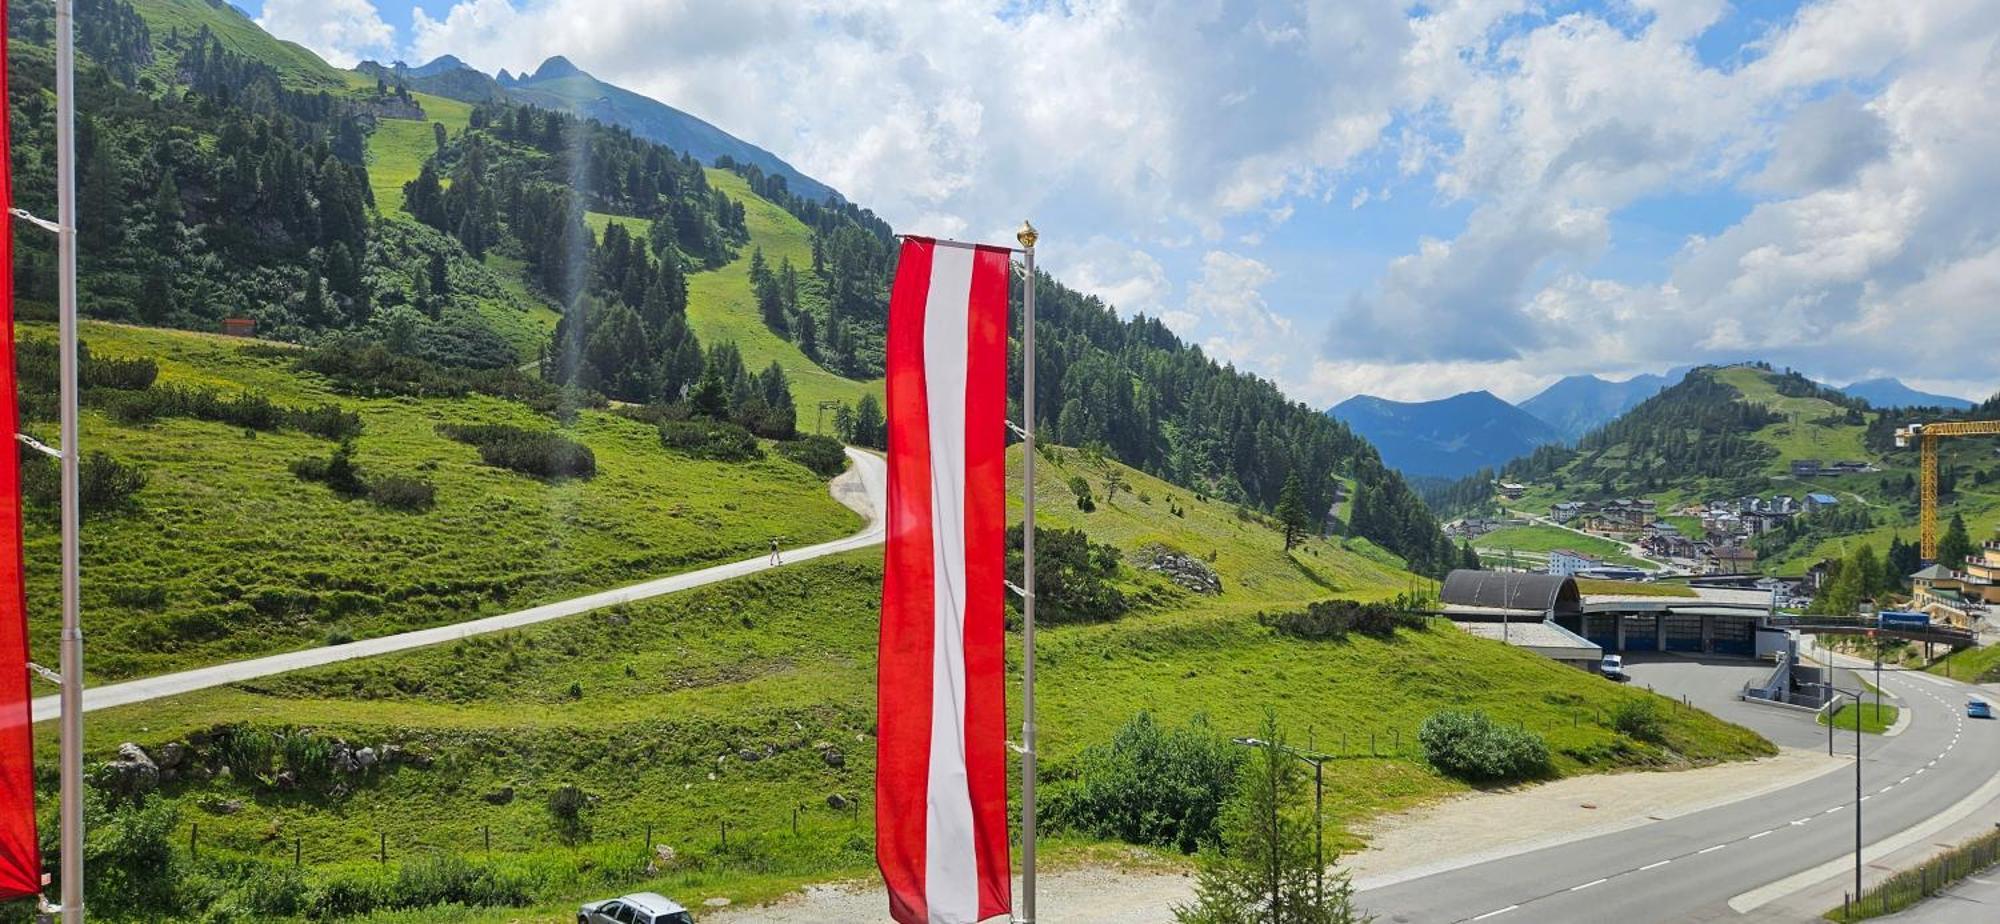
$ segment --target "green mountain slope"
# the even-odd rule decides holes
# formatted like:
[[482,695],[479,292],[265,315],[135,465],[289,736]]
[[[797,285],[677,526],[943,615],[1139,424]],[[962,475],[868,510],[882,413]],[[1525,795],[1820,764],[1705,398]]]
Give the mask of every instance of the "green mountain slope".
[[751,241],[730,264],[715,270],[695,274],[689,278],[688,319],[703,343],[734,342],[743,353],[746,365],[759,369],[774,361],[786,370],[799,405],[801,428],[810,427],[820,401],[834,401],[852,406],[868,393],[882,398],[882,380],[860,382],[837,375],[807,357],[796,344],[775,334],[760,317],[749,278],[750,254],[760,249],[773,265],[786,258],[796,266],[811,266],[813,244],[811,233],[797,218],[753,192],[742,178],[731,172],[710,168],[708,174],[711,186],[743,204]]
[[[401,476],[428,481],[437,490],[434,506],[410,512],[344,496],[292,473],[297,462],[331,455],[335,442],[288,427],[266,430],[170,415],[139,423],[120,410],[133,396],[97,389],[86,402],[83,443],[141,471],[147,481],[122,508],[94,510],[86,529],[84,604],[92,634],[89,670],[96,679],[125,678],[472,618],[754,555],[775,535],[802,543],[832,538],[858,529],[860,519],[828,496],[823,478],[778,457],[740,465],[693,459],[665,450],[653,426],[588,409],[566,428],[518,403],[491,396],[355,398],[322,376],[297,370],[297,353],[235,338],[90,323],[82,331],[94,361],[146,358],[160,369],[153,395],[176,389],[214,389],[225,396],[257,394],[286,409],[334,405],[360,415],[353,456],[366,478]],[[596,454],[596,476],[546,481],[482,463],[477,449],[439,434],[443,424],[501,424],[566,433]],[[48,517],[28,518],[32,654],[44,664],[56,656],[56,535]],[[36,323],[20,329],[23,340],[51,340],[53,329]],[[28,431],[53,442],[54,424],[39,420]]]
[[[447,911],[426,906],[361,920],[568,921],[581,898],[644,888],[697,899],[765,900],[803,882],[864,876],[872,869],[873,676],[881,559],[873,550],[481,640],[305,672],[95,715],[89,729],[94,756],[130,739],[150,748],[187,740],[202,754],[246,752],[233,742],[332,740],[419,755],[355,775],[316,773],[285,794],[276,790],[274,757],[263,774],[170,784],[163,801],[180,809],[169,841],[184,844],[197,823],[204,857],[233,872],[216,878],[226,898],[272,920],[294,920],[271,896],[290,890],[308,904],[340,896],[411,896],[408,870],[448,859],[512,885],[472,898],[521,906]],[[1112,623],[1044,628],[1039,663],[1045,774],[1058,788],[1078,754],[1144,709],[1175,725],[1201,713],[1225,733],[1254,728],[1268,703],[1291,729],[1315,728],[1319,747],[1346,755],[1328,766],[1330,819],[1343,845],[1355,845],[1354,825],[1382,811],[1465,790],[1416,757],[1415,728],[1444,705],[1477,707],[1547,735],[1561,773],[1736,758],[1769,752],[1756,736],[1698,713],[1667,710],[1666,748],[1630,742],[1596,719],[1643,693],[1441,625],[1380,640],[1359,636],[1334,644],[1279,637],[1250,617],[1334,596],[1381,597],[1408,589],[1416,579],[1365,542],[1310,542],[1287,556],[1278,532],[1229,504],[1199,498],[1117,463],[1054,448],[1042,472],[1053,483],[1081,477],[1101,499],[1094,512],[1081,512],[1066,491],[1046,491],[1041,515],[1054,528],[1078,528],[1117,551],[1117,582],[1139,605]],[[1162,546],[1214,561],[1221,595],[1194,594],[1138,567]],[[574,785],[587,799],[574,825],[550,811],[551,797]],[[1059,861],[1100,849],[1090,840],[1058,832],[1047,846]],[[239,877],[290,868],[296,850],[305,867],[252,891]],[[674,851],[667,863],[643,849],[647,836]],[[386,836],[390,863],[374,859]],[[216,716],[241,717],[218,730]]]
[[[1913,542],[1917,532],[1917,453],[1895,447],[1891,437],[1896,426],[1931,419],[1930,412],[1878,410],[1791,372],[1750,364],[1703,368],[1579,441],[1575,448],[1547,447],[1502,469],[1500,478],[1529,484],[1527,496],[1506,506],[1543,514],[1555,501],[1647,497],[1658,500],[1664,513],[1687,504],[1755,496],[1825,494],[1838,499],[1838,510],[1799,518],[1797,528],[1758,540],[1764,570],[1792,575],[1859,542],[1885,549],[1896,536]],[[2000,460],[1991,441],[1968,439],[1943,443],[1941,473],[1945,494],[1940,518],[1963,515],[1976,538],[2000,528]],[[1873,470],[1846,474],[1794,472],[1794,463],[1864,462]],[[1967,414],[1991,416],[2000,409],[1991,403]]]
[[337,91],[349,84],[344,72],[336,69],[305,47],[270,35],[240,10],[224,0],[131,0],[131,4],[151,29],[162,53],[152,72],[158,78],[168,77],[177,58],[164,41],[171,34],[191,35],[205,28],[231,51],[273,66],[282,74],[287,85],[296,89]]

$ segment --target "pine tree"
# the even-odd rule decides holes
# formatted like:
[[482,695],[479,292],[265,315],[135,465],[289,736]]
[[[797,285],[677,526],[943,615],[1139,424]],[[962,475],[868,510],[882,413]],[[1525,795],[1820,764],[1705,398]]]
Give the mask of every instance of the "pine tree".
[[1954,513],[1946,531],[1938,542],[1938,563],[1949,569],[1956,570],[1962,569],[1967,559],[1974,553],[1975,549],[1970,539],[1962,514]]
[[1284,547],[1287,552],[1296,546],[1310,527],[1310,516],[1303,499],[1303,486],[1295,471],[1287,477],[1279,496],[1276,513],[1283,527]]
[[865,447],[880,449],[886,448],[886,424],[880,404],[873,394],[862,396],[856,408],[851,440],[855,443]]
[[1260,738],[1264,745],[1255,749],[1242,774],[1240,790],[1224,808],[1221,819],[1222,847],[1202,854],[1193,903],[1173,908],[1176,924],[1351,924],[1362,919],[1352,905],[1352,885],[1345,873],[1326,874],[1323,888],[1306,766],[1287,747],[1274,715],[1267,712]]
[[1862,543],[1853,551],[1848,568],[1857,574],[1856,583],[1859,587],[1861,597],[1873,599],[1885,592],[1889,586],[1883,580],[1883,569],[1879,559],[1871,544]]

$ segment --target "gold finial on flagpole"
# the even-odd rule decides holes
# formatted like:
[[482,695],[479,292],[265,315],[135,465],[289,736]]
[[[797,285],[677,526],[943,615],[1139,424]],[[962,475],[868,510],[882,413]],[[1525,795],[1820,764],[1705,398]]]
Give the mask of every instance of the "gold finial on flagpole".
[[1039,237],[1037,230],[1025,219],[1016,235],[1017,240],[1024,248],[1033,249]]

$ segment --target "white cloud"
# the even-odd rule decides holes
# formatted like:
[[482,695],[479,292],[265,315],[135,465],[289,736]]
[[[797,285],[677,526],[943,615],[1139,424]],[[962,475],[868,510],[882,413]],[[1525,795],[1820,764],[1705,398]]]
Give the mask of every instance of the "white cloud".
[[671,103],[765,146],[902,226],[925,214],[952,213],[979,227],[987,216],[1090,210],[1088,236],[1122,228],[1128,240],[1164,236],[1191,222],[1213,239],[1217,221],[1266,207],[1274,197],[1322,185],[1378,139],[1395,92],[1400,51],[1410,40],[1408,23],[1393,0],[1254,7],[1220,2],[1155,6],[1103,0],[1044,6],[985,0],[912,3],[899,0],[740,0],[723,7],[684,0],[462,0],[439,17],[415,13],[412,58],[450,52],[485,70],[531,68],[546,55],[561,53],[588,70]]
[[1109,237],[1099,236],[1086,241],[1083,246],[1064,254],[1060,262],[1047,268],[1069,286],[1087,294],[1094,295],[1116,308],[1124,317],[1142,313],[1156,317],[1163,317],[1163,304],[1171,289],[1165,268],[1148,252],[1125,245]]
[[[1768,28],[1723,0],[1612,0],[1602,9],[1527,0],[1349,0],[1023,3],[1008,0],[461,0],[435,17],[414,9],[407,58],[453,53],[484,69],[530,69],[553,53],[768,148],[911,232],[1003,239],[1024,214],[1044,230],[1046,266],[1127,313],[1155,313],[1189,339],[1318,399],[1351,387],[1410,398],[1488,384],[1505,395],[1568,372],[1634,371],[1711,358],[1768,358],[1841,377],[1845,370],[1899,370],[1902,378],[1993,387],[2000,332],[1991,322],[2000,181],[2000,0],[1813,0]],[[1629,210],[1691,194],[1741,197],[1741,219],[1705,229],[1652,270],[1604,269]],[[388,41],[369,0],[266,0],[265,25],[338,58]],[[1278,303],[1278,282],[1319,278],[1319,234],[1338,223],[1383,220],[1404,238],[1373,242],[1396,256],[1333,255],[1342,277],[1318,303]],[[1709,65],[1694,44],[1730,15],[1769,31]],[[1398,219],[1452,215],[1456,228]]]
[[1292,321],[1272,311],[1261,290],[1276,276],[1269,266],[1255,259],[1224,251],[1210,250],[1203,255],[1200,274],[1189,286],[1185,304],[1168,322],[1179,332],[1187,325],[1174,323],[1192,320],[1206,336],[1201,343],[1211,356],[1223,361],[1257,369],[1282,368],[1294,347]]
[[257,24],[271,33],[303,44],[337,67],[350,68],[365,57],[390,55],[395,37],[394,30],[381,17],[372,0],[265,0]]

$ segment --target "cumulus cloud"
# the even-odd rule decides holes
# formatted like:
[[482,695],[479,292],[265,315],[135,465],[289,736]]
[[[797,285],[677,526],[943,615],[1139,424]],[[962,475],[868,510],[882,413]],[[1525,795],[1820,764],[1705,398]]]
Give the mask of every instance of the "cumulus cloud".
[[529,67],[554,52],[775,149],[797,165],[901,224],[930,213],[982,217],[1090,209],[1097,228],[1122,227],[1135,239],[1169,233],[1175,224],[1194,223],[1213,235],[1222,219],[1268,206],[1273,197],[1326,184],[1356,154],[1372,146],[1385,123],[1410,25],[1395,2],[1161,5],[1096,2],[1040,6],[977,0],[914,3],[888,0],[740,0],[727,13],[691,0],[463,0],[438,17],[416,12],[411,45],[416,59],[451,52],[484,69]]
[[[1157,314],[1188,339],[1316,399],[1353,388],[1412,398],[1489,384],[1505,395],[1570,372],[1640,371],[1705,359],[1771,358],[1838,379],[1878,370],[1978,391],[1993,387],[2000,332],[1990,321],[2000,217],[1989,207],[2000,187],[2000,12],[1995,0],[1812,0],[1770,24],[1719,0],[1609,0],[1588,6],[1519,0],[1350,0],[1018,3],[1013,0],[688,0],[460,0],[436,13],[413,10],[407,58],[453,53],[486,70],[531,68],[553,53],[765,146],[911,232],[1004,240],[1023,214],[1045,230],[1044,264],[1127,313]],[[263,23],[341,62],[390,42],[370,0],[266,0]],[[1623,220],[1636,209],[1685,195],[1740,203],[1685,243],[1648,244],[1652,269],[1617,264]],[[1308,243],[1330,224],[1394,220],[1415,212],[1450,220],[1400,223],[1363,266],[1344,258],[1333,281]],[[1719,56],[1697,48],[1728,18],[1763,33]]]
[[257,24],[267,31],[303,44],[337,67],[352,67],[365,57],[387,55],[392,51],[396,32],[381,17],[372,0],[265,0]]
[[1203,255],[1199,277],[1190,284],[1183,308],[1166,319],[1176,329],[1197,325],[1210,333],[1202,344],[1210,355],[1227,362],[1263,369],[1282,364],[1292,346],[1293,322],[1273,311],[1261,291],[1276,275],[1269,266],[1255,259],[1214,249]]
[[[1715,4],[1633,2],[1649,25],[1635,30],[1583,12],[1472,42],[1425,77],[1441,115],[1420,140],[1440,194],[1476,203],[1458,236],[1424,240],[1336,310],[1322,352],[1331,361],[1396,361],[1438,376],[1435,366],[1590,371],[1616,364],[1761,357],[1839,376],[1850,370],[1887,367],[1918,376],[1994,384],[1989,359],[2000,340],[1987,317],[2000,282],[1990,274],[2000,221],[1979,205],[2000,192],[2000,103],[1989,90],[2000,76],[1992,2],[1937,0],[1888,8],[1860,1],[1815,3],[1751,48],[1757,59],[1735,70],[1705,65],[1690,42],[1716,20]],[[1620,210],[1651,197],[1734,187],[1759,200],[1740,221],[1687,243],[1649,284],[1591,278]]]
[[1095,295],[1127,316],[1141,313],[1156,317],[1163,315],[1165,301],[1172,289],[1163,265],[1148,252],[1122,243],[1110,237],[1100,235],[1087,240],[1083,246],[1065,254],[1050,270],[1059,275],[1065,284],[1087,294]]

